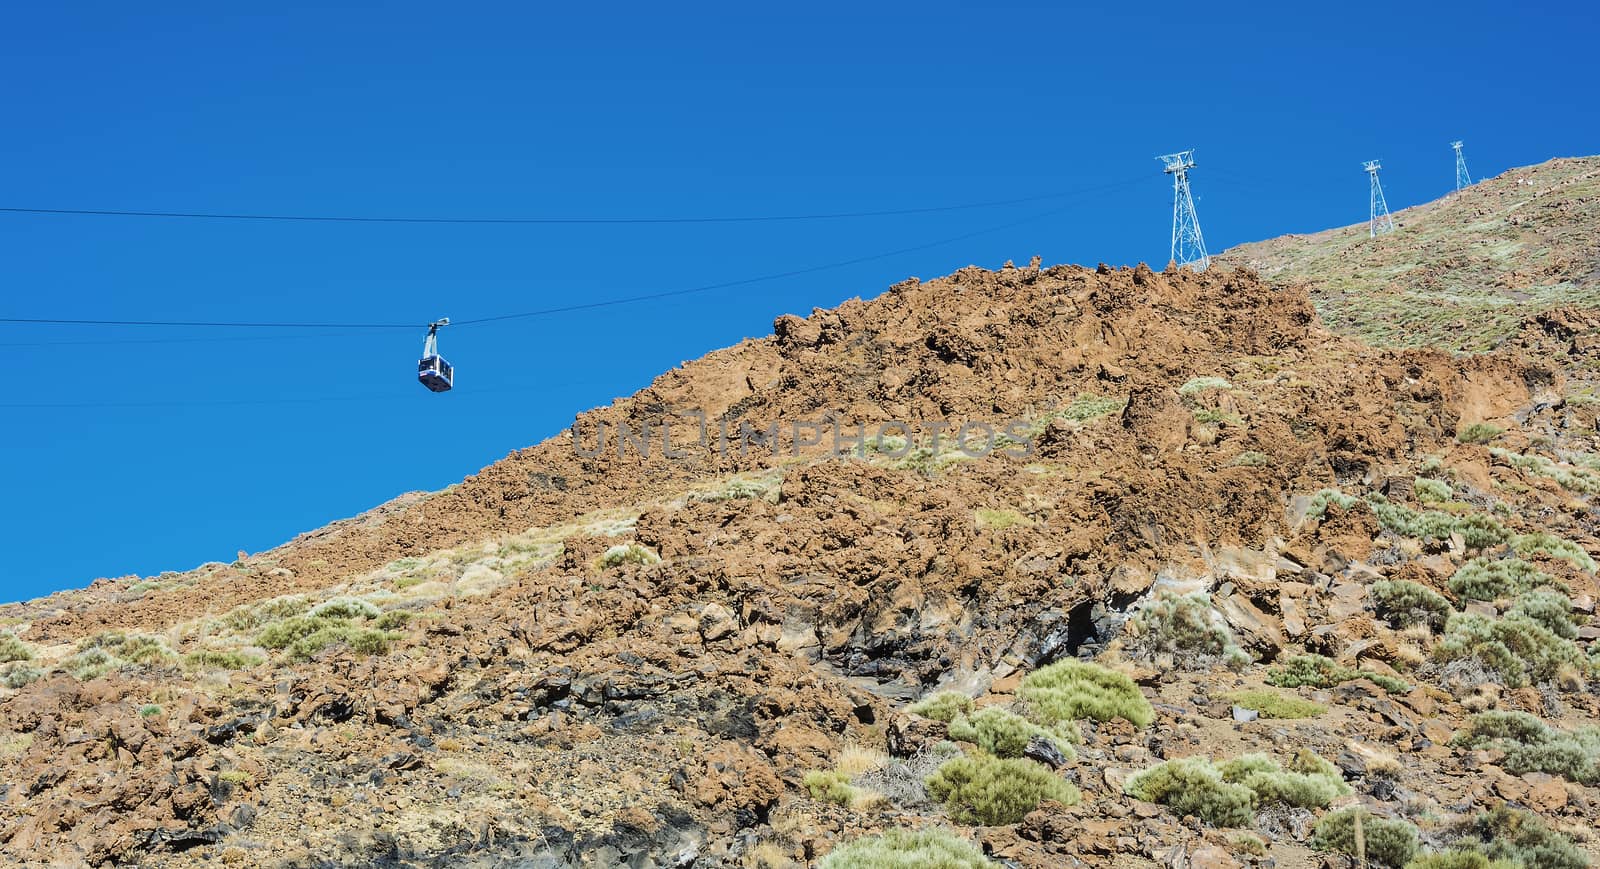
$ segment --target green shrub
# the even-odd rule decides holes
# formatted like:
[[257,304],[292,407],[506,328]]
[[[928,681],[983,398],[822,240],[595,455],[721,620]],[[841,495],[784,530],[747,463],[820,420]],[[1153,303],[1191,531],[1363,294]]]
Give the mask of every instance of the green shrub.
[[1428,854],[1417,858],[1406,864],[1404,869],[1525,869],[1520,864],[1506,860],[1491,860],[1478,850],[1452,850],[1450,851]]
[[1327,706],[1292,695],[1264,689],[1257,689],[1233,692],[1222,695],[1224,699],[1235,705],[1258,712],[1262,718],[1275,719],[1293,719],[1317,717],[1327,712]]
[[836,848],[817,863],[818,869],[988,869],[996,864],[986,858],[976,845],[946,828],[929,828],[917,831],[895,828],[881,835],[859,839]]
[[1540,553],[1567,560],[1579,567],[1592,573],[1597,570],[1596,562],[1590,554],[1573,542],[1542,532],[1518,535],[1511,540],[1512,547],[1517,554],[1525,556]]
[[813,799],[843,806],[849,806],[858,792],[849,782],[849,776],[840,770],[813,770],[805,773],[802,780],[802,785]]
[[5,663],[30,660],[34,657],[34,653],[28,645],[22,642],[9,632],[0,632],[0,663]]
[[1510,530],[1490,515],[1475,513],[1459,516],[1436,510],[1418,511],[1390,501],[1380,493],[1370,493],[1362,499],[1330,489],[1324,489],[1313,495],[1308,510],[1308,518],[1319,518],[1324,516],[1329,505],[1347,510],[1364,501],[1373,512],[1382,528],[1398,536],[1428,540],[1444,540],[1459,532],[1468,548],[1480,549],[1501,544],[1513,538]]
[[1556,635],[1535,620],[1514,614],[1496,620],[1476,613],[1457,613],[1451,617],[1441,640],[1434,650],[1435,659],[1444,663],[1474,660],[1507,687],[1517,687],[1554,682],[1565,671],[1583,672],[1584,662],[1582,654],[1575,644]]
[[372,625],[379,630],[388,631],[406,626],[415,617],[415,613],[405,610],[392,610],[384,612]]
[[1047,729],[1003,708],[991,706],[978,710],[969,717],[959,714],[951,720],[948,731],[951,739],[975,743],[986,752],[1005,758],[1020,758],[1029,743],[1035,736],[1048,740],[1069,760],[1076,756],[1072,738],[1075,733],[1070,723],[1060,724],[1053,730]]
[[1314,753],[1302,749],[1290,762],[1287,768],[1280,768],[1272,758],[1263,754],[1250,754],[1221,764],[1218,768],[1224,781],[1245,786],[1255,793],[1259,804],[1279,803],[1300,808],[1325,808],[1333,799],[1352,793],[1336,766]]
[[1330,506],[1337,507],[1341,512],[1346,511],[1363,502],[1361,498],[1343,493],[1335,489],[1323,489],[1313,495],[1307,509],[1307,517],[1322,519]]
[[1434,632],[1441,631],[1453,610],[1451,604],[1439,594],[1417,583],[1405,580],[1386,580],[1373,583],[1368,588],[1378,615],[1387,620],[1393,627],[1403,628],[1418,624],[1425,624]]
[[1212,390],[1231,390],[1234,386],[1228,381],[1220,377],[1212,376],[1193,377],[1178,388],[1178,394],[1185,396],[1189,396]]
[[156,704],[146,704],[140,707],[138,711],[141,717],[153,717],[162,714],[163,710],[161,706]]
[[1465,444],[1485,444],[1497,437],[1504,432],[1503,428],[1493,424],[1481,422],[1476,422],[1464,425],[1458,429],[1457,436],[1458,441]]
[[121,662],[101,648],[90,648],[63,661],[63,668],[79,681],[91,681],[116,668]]
[[199,650],[185,655],[185,663],[192,668],[207,669],[241,670],[254,667],[264,663],[264,659],[259,656],[236,650]]
[[152,636],[135,634],[131,635],[116,631],[108,631],[81,640],[78,645],[80,652],[100,649],[122,662],[137,664],[148,664],[166,662],[176,657],[161,639]]
[[343,597],[331,599],[313,607],[308,614],[312,618],[357,619],[376,619],[382,615],[381,610],[371,602],[356,598]]
[[1554,480],[1564,488],[1582,494],[1600,494],[1600,475],[1588,468],[1582,467],[1567,468],[1545,457],[1533,454],[1524,455],[1497,448],[1491,448],[1491,454],[1513,466]]
[[1478,714],[1454,739],[1457,744],[1470,748],[1492,746],[1505,752],[1501,765],[1512,774],[1540,772],[1561,776],[1581,784],[1600,784],[1600,727],[1587,727],[1568,733],[1551,727],[1536,717],[1525,712],[1496,710]]
[[1450,486],[1443,481],[1421,477],[1415,477],[1413,483],[1413,490],[1418,501],[1424,503],[1445,503],[1451,500],[1453,492]]
[[1257,797],[1249,788],[1224,781],[1220,771],[1208,760],[1201,756],[1170,760],[1134,774],[1125,781],[1124,791],[1134,798],[1166,806],[1180,817],[1193,816],[1213,826],[1230,827],[1248,826],[1252,820]]
[[267,623],[304,614],[310,607],[310,603],[302,596],[295,595],[275,598],[252,604],[243,605],[230,611],[220,619],[221,625],[233,632],[241,632],[253,630]]
[[1310,751],[1300,751],[1286,769],[1265,754],[1250,754],[1217,765],[1200,756],[1170,760],[1130,776],[1124,787],[1126,793],[1138,799],[1165,805],[1179,816],[1192,815],[1214,826],[1247,826],[1258,804],[1279,804],[1304,808],[1323,808],[1336,798],[1352,793],[1335,766]]
[[1308,654],[1291,656],[1283,660],[1281,665],[1269,668],[1267,678],[1268,683],[1280,688],[1293,688],[1306,686],[1320,688],[1329,688],[1358,679],[1368,679],[1390,693],[1408,693],[1412,687],[1402,680],[1369,670],[1353,668],[1339,664],[1332,659],[1322,655]]
[[631,564],[636,565],[650,565],[659,563],[662,559],[654,552],[641,544],[631,543],[612,546],[603,553],[599,560],[601,567],[608,567]]
[[1120,412],[1126,405],[1127,399],[1123,397],[1102,397],[1088,392],[1076,397],[1068,406],[1053,416],[1070,420],[1082,422],[1112,413]]
[[350,625],[342,622],[318,620],[325,625],[311,634],[298,638],[288,646],[288,655],[292,660],[306,661],[330,646],[342,644],[359,655],[375,655],[387,653],[389,643],[399,637],[383,631]]
[[1137,727],[1145,727],[1154,720],[1154,710],[1129,677],[1096,664],[1072,660],[1065,660],[1043,667],[1024,678],[1018,690],[1018,697],[1027,704],[1036,719],[1049,726],[1087,718],[1102,721],[1123,718]]
[[1171,655],[1178,667],[1185,669],[1206,669],[1220,660],[1236,670],[1249,664],[1250,658],[1233,641],[1230,631],[1212,608],[1209,598],[1202,593],[1183,596],[1164,595],[1153,599],[1135,613],[1130,622],[1131,627],[1128,651],[1149,661],[1160,655]]
[[268,649],[282,649],[305,637],[312,635],[326,627],[331,621],[307,616],[294,616],[268,624],[256,637],[256,644]]
[[1355,822],[1359,815],[1363,834],[1365,857],[1372,865],[1402,869],[1415,857],[1420,847],[1419,835],[1416,827],[1408,822],[1374,817],[1360,809],[1346,809],[1325,815],[1315,826],[1311,847],[1319,851],[1330,851],[1356,856]]
[[15,662],[6,665],[0,669],[0,683],[11,689],[20,689],[43,677],[43,671],[38,668],[24,662]]
[[1507,860],[1530,869],[1586,869],[1589,865],[1588,860],[1576,846],[1564,836],[1550,829],[1534,814],[1501,806],[1476,819],[1475,829],[1480,839],[1487,842],[1481,849],[1485,856],[1493,860]]
[[1564,594],[1551,590],[1536,590],[1520,596],[1506,615],[1525,617],[1541,625],[1554,634],[1564,639],[1571,640],[1577,638],[1577,630],[1583,620],[1573,612],[1570,599]]
[[1451,530],[1462,535],[1464,544],[1467,549],[1484,549],[1507,542],[1513,536],[1508,528],[1491,516],[1485,514],[1473,513],[1455,519]]
[[944,691],[923,697],[908,708],[909,713],[933,720],[949,723],[958,715],[970,713],[973,708],[973,699],[964,694],[956,691]]
[[933,799],[944,804],[953,818],[963,823],[979,823],[991,826],[1017,823],[1043,800],[1053,800],[1066,804],[1075,804],[1079,798],[1077,788],[1042,765],[1023,759],[1004,759],[981,754],[973,757],[958,757],[946,762],[925,783],[928,792]]
[[1540,586],[1555,584],[1555,580],[1521,559],[1492,559],[1480,557],[1466,562],[1448,581],[1450,589],[1462,599],[1491,601],[1520,594]]
[[1261,467],[1271,464],[1271,458],[1266,454],[1260,451],[1248,450],[1240,453],[1230,462],[1230,466],[1239,467]]

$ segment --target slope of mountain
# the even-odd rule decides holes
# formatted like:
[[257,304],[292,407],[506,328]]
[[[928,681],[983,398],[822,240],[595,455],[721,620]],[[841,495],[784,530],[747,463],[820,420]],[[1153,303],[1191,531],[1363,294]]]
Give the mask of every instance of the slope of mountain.
[[1216,258],[1220,266],[1250,266],[1270,281],[1307,284],[1322,319],[1331,328],[1385,346],[1435,347],[1487,351],[1503,340],[1533,313],[1566,305],[1595,305],[1600,296],[1600,157],[1554,159],[1535,166],[1514,169],[1441,199],[1395,213],[1396,232],[1371,239],[1366,223],[1305,235],[1291,235],[1235,247]]
[[[1371,246],[1338,230],[1312,245],[1277,239],[1250,256],[1299,280],[1271,284],[1247,269],[971,268],[774,324],[774,335],[711,353],[440,493],[414,494],[240,561],[155,577],[114,579],[0,610],[0,849],[11,865],[270,866],[719,866],[876,865],[849,855],[887,829],[950,830],[938,848],[974,848],[1017,866],[1320,866],[1362,811],[1373,844],[1417,837],[1422,849],[1550,855],[1587,847],[1600,812],[1597,672],[1600,451],[1592,378],[1600,366],[1600,305],[1579,292],[1492,322],[1501,350],[1479,356],[1371,345],[1323,328],[1356,285],[1327,286],[1335,247],[1364,271]],[[1418,212],[1449,245],[1463,208],[1513,195],[1510,175]],[[1521,257],[1556,258],[1555,243],[1593,230],[1543,214]],[[1481,260],[1450,260],[1417,272],[1445,288],[1483,280]],[[1393,251],[1424,222],[1409,212],[1381,250]],[[1558,212],[1582,225],[1589,201]],[[1062,663],[1091,658],[1120,676]],[[1578,265],[1550,279],[1580,287]]]

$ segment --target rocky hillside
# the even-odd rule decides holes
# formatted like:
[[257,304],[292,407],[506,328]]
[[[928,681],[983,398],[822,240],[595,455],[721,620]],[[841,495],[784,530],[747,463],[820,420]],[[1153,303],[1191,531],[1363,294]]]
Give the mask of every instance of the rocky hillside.
[[1568,305],[1595,305],[1600,298],[1600,157],[1551,160],[1535,166],[1514,169],[1439,200],[1394,213],[1396,232],[1371,239],[1366,223],[1305,235],[1291,235],[1232,248],[1217,258],[1219,265],[1252,267],[1270,281],[1307,285],[1323,321],[1332,328],[1383,346],[1434,347],[1480,351],[1498,346],[1531,314]]
[[1600,367],[1600,312],[1577,304],[1525,312],[1492,355],[1378,347],[1326,330],[1312,302],[1330,290],[1221,267],[1206,272],[1008,266],[898,284],[876,299],[776,320],[773,335],[713,353],[442,492],[412,495],[262,553],[180,574],[116,579],[0,610],[0,852],[11,865],[519,867],[1352,866],[1357,845],[1371,865],[1575,867],[1600,854],[1600,624],[1595,618],[1600,443],[1591,378]]

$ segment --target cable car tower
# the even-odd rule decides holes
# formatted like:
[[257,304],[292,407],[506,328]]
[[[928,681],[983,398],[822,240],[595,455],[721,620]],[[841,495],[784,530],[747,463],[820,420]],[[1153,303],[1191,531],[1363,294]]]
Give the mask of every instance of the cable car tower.
[[1455,157],[1456,191],[1459,191],[1472,184],[1464,159],[1462,141],[1458,140],[1451,143]]
[[1195,166],[1191,149],[1155,158],[1164,162],[1164,173],[1174,176],[1173,221],[1170,254],[1170,261],[1180,266],[1187,266],[1198,272],[1203,271],[1209,264],[1209,256],[1206,250],[1192,199],[1187,172]]
[[1378,175],[1380,164],[1378,160],[1364,161],[1363,166],[1370,178],[1370,196],[1371,206],[1369,222],[1369,238],[1394,231],[1395,227],[1387,206]]
[[437,335],[439,328],[449,325],[450,321],[447,317],[429,324],[428,332],[425,342],[423,355],[418,364],[418,380],[431,391],[437,393],[450,390],[453,385],[453,367],[438,353],[437,342]]

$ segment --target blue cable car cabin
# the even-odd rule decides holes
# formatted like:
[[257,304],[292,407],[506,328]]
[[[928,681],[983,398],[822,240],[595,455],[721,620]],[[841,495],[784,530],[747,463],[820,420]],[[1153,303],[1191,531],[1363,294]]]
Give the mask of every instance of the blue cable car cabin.
[[453,367],[437,351],[437,332],[440,327],[450,324],[448,317],[430,324],[428,335],[425,341],[424,354],[418,365],[418,380],[431,391],[437,393],[451,390],[453,383]]
[[430,390],[434,392],[443,392],[451,389],[453,381],[453,370],[451,365],[439,355],[426,356],[419,361],[418,374],[419,381]]

